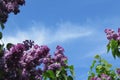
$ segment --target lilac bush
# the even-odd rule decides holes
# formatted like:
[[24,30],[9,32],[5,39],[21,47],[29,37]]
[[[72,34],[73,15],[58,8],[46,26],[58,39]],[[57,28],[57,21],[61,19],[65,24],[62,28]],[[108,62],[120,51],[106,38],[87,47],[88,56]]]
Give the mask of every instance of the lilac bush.
[[[51,50],[45,45],[40,46],[36,44],[33,43],[35,42],[27,40],[22,43],[19,43],[15,45],[12,45],[11,48],[7,49],[4,50],[4,56],[2,58],[4,61],[4,65],[3,67],[5,75],[4,74],[4,79],[9,80],[16,80],[14,79],[19,80],[42,80],[44,78],[43,74],[46,73],[46,72],[51,70],[54,74],[52,75],[55,75],[54,78],[57,78],[56,75],[59,70],[60,72],[60,69],[64,68],[64,70],[66,73],[64,75],[68,76],[67,71],[65,69],[70,69],[67,67],[71,67],[65,62],[67,61],[67,57],[62,53],[64,53],[64,49],[62,47],[58,46],[57,45],[56,50],[53,57],[52,56],[49,52]],[[43,65],[43,67],[40,67],[40,65]],[[49,76],[44,76],[47,77],[49,78]],[[58,80],[60,79],[55,79]]]
[[[51,50],[45,45],[40,46],[36,44],[33,43],[35,42],[27,40],[22,43],[19,43],[15,45],[11,45],[11,47],[7,49],[4,49],[4,54],[0,59],[1,64],[0,68],[4,73],[1,72],[2,76],[0,76],[0,80],[2,79],[3,80],[42,80],[46,77],[50,78],[49,76],[44,76],[46,72],[47,75],[49,70],[50,73],[50,71],[53,72],[54,78],[59,78],[60,74],[64,74],[64,75],[68,76],[67,71],[70,68],[70,70],[74,70],[72,68],[72,66],[68,66],[67,61],[67,57],[62,53],[64,53],[64,49],[62,47],[58,46],[57,45],[56,50],[53,57],[52,56],[49,52]],[[39,67],[42,65],[43,65],[43,67]],[[70,76],[67,78],[71,78]],[[62,72],[63,70],[64,72],[64,73]],[[58,76],[55,75],[57,74]],[[60,79],[55,79],[58,80]],[[66,68],[67,70],[65,70]],[[58,75],[58,71],[59,73]]]

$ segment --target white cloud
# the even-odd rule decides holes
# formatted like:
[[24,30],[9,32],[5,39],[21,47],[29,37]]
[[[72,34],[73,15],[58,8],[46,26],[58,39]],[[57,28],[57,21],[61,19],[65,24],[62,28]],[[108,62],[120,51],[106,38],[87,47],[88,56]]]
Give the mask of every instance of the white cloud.
[[[59,26],[58,30],[57,30],[55,35],[54,38],[56,41],[63,41],[67,40],[81,37],[88,36],[92,34],[92,31],[91,30],[89,31],[88,32],[89,28],[87,31],[87,28],[84,28],[84,26],[77,25],[69,23],[65,23],[63,24],[59,24]],[[58,38],[58,36],[59,36],[59,37]]]
[[71,39],[82,38],[80,37],[90,36],[93,32],[94,31],[89,29],[86,27],[85,29],[85,26],[82,26],[70,23],[71,22],[65,22],[67,23],[56,24],[58,25],[54,26],[55,27],[51,29],[50,27],[43,25],[39,23],[34,23],[34,24],[30,26],[29,25],[30,29],[24,31],[20,30],[16,30],[16,33],[12,35],[7,34],[4,38],[4,41],[7,42],[15,43],[22,42],[24,40],[29,39],[33,40],[37,43],[42,44],[47,44],[57,42],[62,42],[67,41]]

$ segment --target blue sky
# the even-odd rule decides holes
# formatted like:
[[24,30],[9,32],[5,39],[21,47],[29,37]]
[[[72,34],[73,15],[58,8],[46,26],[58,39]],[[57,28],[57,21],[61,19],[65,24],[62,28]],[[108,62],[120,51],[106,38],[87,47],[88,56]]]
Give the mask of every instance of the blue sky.
[[106,28],[111,28],[117,31],[118,27],[120,27],[120,8],[119,10],[120,4],[120,0],[69,0],[26,0],[26,2],[25,6],[21,7],[21,12],[17,15],[10,14],[8,21],[6,24],[6,27],[4,31],[4,40],[5,42],[9,42],[16,43],[21,42],[26,39],[30,39],[41,45],[44,44],[49,46],[52,54],[55,50],[56,45],[61,45],[65,50],[65,55],[68,56],[69,62],[69,64],[74,65],[75,68],[76,78],[75,80],[87,80],[88,73],[89,69],[90,64],[91,65],[94,55],[99,54],[106,59],[116,67],[120,66],[120,64],[118,64],[119,60],[119,59],[114,60],[111,54],[106,54],[106,45],[108,41],[104,32],[105,27]]

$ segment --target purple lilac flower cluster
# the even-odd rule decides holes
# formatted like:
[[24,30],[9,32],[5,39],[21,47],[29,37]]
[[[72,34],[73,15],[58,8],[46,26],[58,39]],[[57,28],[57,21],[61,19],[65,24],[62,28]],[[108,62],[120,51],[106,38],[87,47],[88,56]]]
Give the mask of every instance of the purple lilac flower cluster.
[[[35,45],[33,41],[29,41],[27,40],[22,43],[18,43],[17,45],[13,45],[9,50],[5,50],[4,57],[3,55],[4,61],[4,69],[6,74],[5,75],[5,79],[8,80],[42,80],[42,75],[45,71],[50,70],[54,71],[55,72],[61,68],[62,67],[66,67],[67,65],[67,63],[65,63],[67,59],[67,57],[62,53],[64,53],[64,49],[62,47],[58,46],[57,45],[56,50],[54,56],[52,57],[49,52],[51,50],[45,45],[40,46],[36,44]],[[41,67],[37,68],[35,68],[41,65],[45,66],[42,69]]]
[[120,76],[120,69],[119,67],[116,71],[119,76]]
[[100,77],[93,77],[89,80],[112,80],[111,77],[103,73],[103,75],[102,73]]
[[107,36],[107,39],[110,40],[114,39],[115,40],[120,40],[120,28],[118,28],[118,33],[115,33],[115,31],[111,29],[105,29],[105,32]]
[[57,45],[56,50],[54,54],[54,57],[51,57],[51,55],[46,55],[48,56],[43,59],[44,67],[44,71],[47,70],[51,70],[56,71],[57,69],[61,69],[59,68],[63,66],[67,66],[68,65],[64,62],[67,60],[67,57],[63,54],[64,50],[62,47],[58,46]]
[[20,12],[19,7],[21,5],[25,4],[25,0],[0,0],[0,22],[5,23],[7,21],[8,15],[9,13],[14,12],[12,13],[16,14]]

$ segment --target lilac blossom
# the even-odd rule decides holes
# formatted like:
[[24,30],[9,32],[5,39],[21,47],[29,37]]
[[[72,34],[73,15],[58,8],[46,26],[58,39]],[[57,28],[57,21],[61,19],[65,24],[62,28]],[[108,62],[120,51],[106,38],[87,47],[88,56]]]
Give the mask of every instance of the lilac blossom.
[[93,77],[89,80],[103,80],[99,77]]
[[116,40],[120,40],[120,28],[118,28],[118,33],[115,33],[115,31],[111,29],[105,29],[105,32],[108,40],[112,40],[112,39]]
[[54,63],[48,66],[48,70],[56,70],[60,69],[61,66],[60,63]]
[[120,74],[120,69],[119,67],[116,71],[119,76]]
[[19,7],[21,5],[25,4],[25,0],[0,0],[0,22],[5,23],[7,20],[9,13],[14,12],[12,13],[16,14],[20,12]]
[[96,76],[89,79],[92,80],[112,80],[111,77],[106,74],[103,73],[99,76],[101,77],[96,77]]
[[101,73],[101,78],[107,80],[112,80],[111,77],[103,73],[102,75]]

